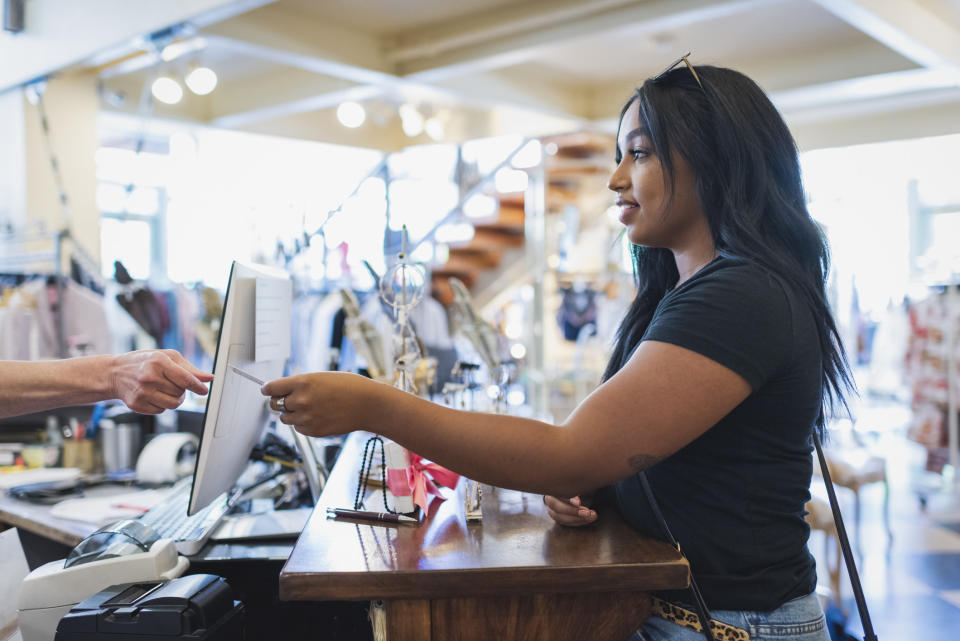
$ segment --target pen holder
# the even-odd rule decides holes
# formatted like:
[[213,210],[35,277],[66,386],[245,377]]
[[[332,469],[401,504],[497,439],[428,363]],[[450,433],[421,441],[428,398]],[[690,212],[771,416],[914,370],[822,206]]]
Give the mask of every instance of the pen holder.
[[410,465],[410,459],[409,452],[399,444],[388,440],[384,440],[384,449],[386,465],[387,486],[386,491],[389,496],[393,510],[399,513],[410,513],[414,511],[413,489],[409,484],[407,470]]
[[94,441],[89,439],[66,439],[63,444],[63,456],[62,461],[64,467],[73,468],[77,468],[84,472],[91,472],[95,467],[96,463],[95,454]]
[[481,503],[482,497],[482,489],[480,483],[474,480],[464,477],[464,508],[466,521],[471,522],[477,522],[482,521],[482,507]]

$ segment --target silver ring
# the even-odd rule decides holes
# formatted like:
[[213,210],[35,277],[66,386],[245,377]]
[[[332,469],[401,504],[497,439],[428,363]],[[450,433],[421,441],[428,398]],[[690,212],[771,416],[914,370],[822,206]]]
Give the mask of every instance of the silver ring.
[[285,403],[285,396],[279,398],[276,402],[277,407],[278,411],[283,412],[287,411],[286,410]]

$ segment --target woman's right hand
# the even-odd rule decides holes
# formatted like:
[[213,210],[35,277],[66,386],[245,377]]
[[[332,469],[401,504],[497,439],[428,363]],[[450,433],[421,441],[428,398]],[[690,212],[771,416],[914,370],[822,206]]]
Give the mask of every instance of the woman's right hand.
[[574,497],[567,499],[544,495],[543,499],[550,517],[559,524],[567,526],[581,526],[593,523],[597,518],[597,513],[584,504],[580,497]]

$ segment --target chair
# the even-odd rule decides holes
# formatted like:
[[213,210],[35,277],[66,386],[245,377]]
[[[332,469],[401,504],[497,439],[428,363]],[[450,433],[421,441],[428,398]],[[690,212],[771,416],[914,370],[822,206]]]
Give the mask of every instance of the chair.
[[[828,503],[815,497],[806,503],[805,509],[807,513],[805,517],[812,530],[818,530],[824,532],[824,560],[829,576],[831,597],[839,608],[844,609],[840,593],[840,578],[842,554],[842,550],[832,511]],[[832,564],[830,558],[831,541],[833,541],[835,549],[835,555]]]
[[[824,451],[830,475],[835,486],[847,488],[854,493],[854,519],[857,543],[860,544],[860,514],[861,510],[860,489],[868,484],[883,483],[884,489],[883,517],[888,539],[888,545],[892,544],[893,538],[889,515],[890,491],[885,458],[871,455],[860,449],[842,453]],[[814,455],[815,473],[821,475],[817,457]]]

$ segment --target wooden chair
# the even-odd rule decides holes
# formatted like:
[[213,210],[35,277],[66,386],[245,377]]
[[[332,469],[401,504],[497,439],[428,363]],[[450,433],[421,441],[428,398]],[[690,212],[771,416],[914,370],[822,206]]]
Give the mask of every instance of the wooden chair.
[[[857,544],[860,544],[860,514],[861,510],[860,489],[868,484],[883,483],[884,489],[883,517],[888,539],[888,545],[892,544],[893,538],[889,515],[890,489],[887,473],[886,460],[882,457],[871,455],[860,449],[844,453],[826,451],[824,452],[831,478],[835,486],[847,488],[854,493],[854,519]],[[821,475],[817,458],[814,455],[815,473]]]
[[[829,503],[813,496],[805,507],[807,513],[806,518],[812,530],[822,531],[824,535],[824,554],[823,559],[828,572],[830,585],[830,596],[841,610],[844,610],[840,592],[840,578],[842,555],[840,542],[832,512]],[[830,548],[834,546],[834,556],[831,563]]]

